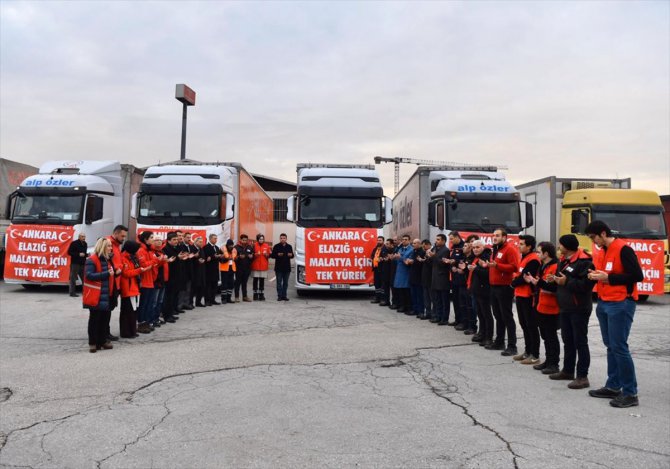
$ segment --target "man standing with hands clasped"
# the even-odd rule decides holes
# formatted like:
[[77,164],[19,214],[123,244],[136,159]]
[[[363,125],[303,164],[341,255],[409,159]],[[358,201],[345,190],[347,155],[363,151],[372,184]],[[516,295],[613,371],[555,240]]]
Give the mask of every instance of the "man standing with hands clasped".
[[596,313],[600,326],[603,341],[607,349],[608,376],[605,386],[597,390],[589,391],[589,396],[610,399],[610,405],[619,408],[625,408],[638,405],[636,374],[633,361],[627,343],[636,307],[636,301],[638,297],[637,282],[642,281],[644,277],[636,255],[632,248],[620,239],[615,239],[609,226],[601,221],[595,220],[587,226],[585,232],[598,248],[604,251],[594,258],[595,270],[591,270],[588,275],[591,280],[597,281],[597,290],[599,299],[596,309]]
[[69,295],[72,297],[77,297],[76,288],[76,281],[78,277],[82,281],[83,286],[84,267],[87,255],[87,249],[86,236],[84,233],[80,233],[77,240],[73,241],[68,248],[68,254],[71,258],[70,266],[69,285]]
[[291,260],[294,256],[292,246],[287,243],[287,235],[283,232],[280,236],[280,243],[274,245],[272,251],[271,258],[275,259],[275,267],[277,295],[278,295],[277,301],[289,301],[287,295],[288,281],[291,270]]

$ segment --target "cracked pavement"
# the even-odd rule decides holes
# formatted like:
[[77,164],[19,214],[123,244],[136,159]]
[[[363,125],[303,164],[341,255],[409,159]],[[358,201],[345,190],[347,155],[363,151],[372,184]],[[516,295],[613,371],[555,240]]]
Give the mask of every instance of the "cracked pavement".
[[[244,303],[195,310],[184,314],[177,324],[164,326],[149,336],[116,342],[114,350],[88,354],[86,342],[87,312],[62,289],[49,288],[34,293],[3,283],[0,287],[0,467],[61,468],[379,467],[548,468],[670,467],[670,323],[668,295],[638,306],[630,342],[638,375],[641,407],[614,410],[605,401],[588,397],[585,390],[568,390],[564,381],[552,382],[536,371],[471,343],[470,338],[448,327],[438,327],[369,303],[365,296],[322,295],[282,302]],[[590,328],[592,389],[605,381],[605,354],[594,313]],[[118,314],[113,314],[112,333],[118,332]]]

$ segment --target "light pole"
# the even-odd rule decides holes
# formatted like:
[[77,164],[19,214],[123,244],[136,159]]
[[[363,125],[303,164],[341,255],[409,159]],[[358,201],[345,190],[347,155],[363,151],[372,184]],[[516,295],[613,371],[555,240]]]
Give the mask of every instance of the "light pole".
[[196,94],[191,88],[184,84],[177,84],[176,89],[175,98],[183,103],[182,123],[181,148],[180,160],[185,160],[186,136],[187,114],[187,106],[195,106]]

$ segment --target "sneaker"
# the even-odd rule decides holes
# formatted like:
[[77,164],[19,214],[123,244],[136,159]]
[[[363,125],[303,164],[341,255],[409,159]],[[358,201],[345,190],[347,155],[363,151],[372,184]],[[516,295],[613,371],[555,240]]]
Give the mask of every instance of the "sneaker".
[[589,396],[597,398],[604,398],[613,399],[618,397],[621,395],[621,391],[608,388],[609,387],[604,387],[595,390],[591,390],[588,392]]
[[240,301],[239,297],[235,297],[235,298],[234,302],[236,303],[240,303]]
[[527,365],[534,365],[538,363],[539,363],[539,359],[532,355],[529,355],[527,358],[521,361],[520,360],[520,364]]
[[528,354],[524,352],[524,353],[513,356],[513,360],[516,361],[521,361],[526,359],[530,356]]
[[549,378],[553,380],[568,380],[573,381],[575,378],[574,374],[570,374],[562,370],[557,373],[556,373],[549,375]]
[[509,347],[504,350],[501,353],[502,356],[513,356],[517,354],[518,353],[516,348]]
[[538,370],[543,370],[548,367],[547,366],[546,361],[544,362],[533,365],[533,369]]
[[620,395],[610,401],[610,406],[618,408],[625,408],[639,405],[639,401],[637,396],[629,395]]
[[590,385],[589,381],[587,377],[577,377],[576,379],[572,381],[568,384],[568,388],[573,389],[582,389],[590,387]]
[[243,301],[246,302],[251,302],[252,300],[248,297],[243,297]]
[[540,372],[545,375],[551,375],[559,373],[560,370],[559,370],[558,366],[547,366]]
[[104,343],[101,348],[105,350],[108,350],[113,349],[113,346],[111,342],[109,341],[105,343]]

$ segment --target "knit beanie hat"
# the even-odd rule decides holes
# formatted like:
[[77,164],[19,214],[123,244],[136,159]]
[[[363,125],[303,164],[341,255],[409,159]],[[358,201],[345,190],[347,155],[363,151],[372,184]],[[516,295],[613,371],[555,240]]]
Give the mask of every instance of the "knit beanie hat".
[[559,243],[565,248],[570,251],[577,251],[579,248],[579,242],[577,238],[574,234],[567,234],[559,237]]

